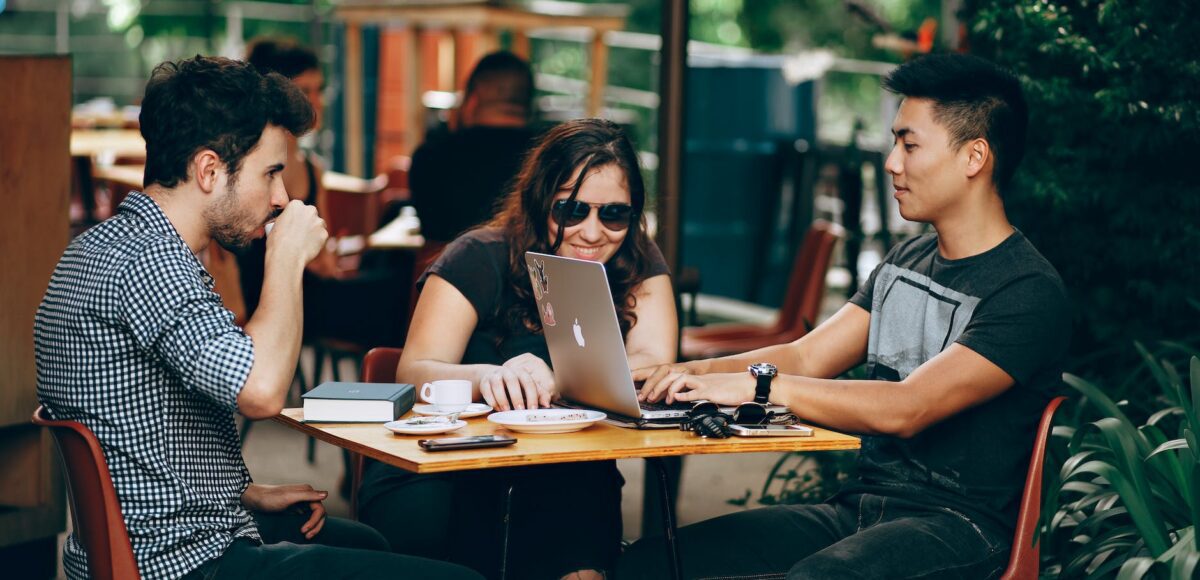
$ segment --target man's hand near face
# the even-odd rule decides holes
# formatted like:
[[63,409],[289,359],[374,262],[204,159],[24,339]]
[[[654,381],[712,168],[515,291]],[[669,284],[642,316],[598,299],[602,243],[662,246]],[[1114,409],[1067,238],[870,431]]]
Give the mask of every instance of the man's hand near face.
[[267,239],[267,270],[276,264],[294,264],[302,266],[313,260],[323,249],[328,236],[324,220],[320,218],[315,207],[303,203],[297,200],[291,200],[275,221],[273,229]]

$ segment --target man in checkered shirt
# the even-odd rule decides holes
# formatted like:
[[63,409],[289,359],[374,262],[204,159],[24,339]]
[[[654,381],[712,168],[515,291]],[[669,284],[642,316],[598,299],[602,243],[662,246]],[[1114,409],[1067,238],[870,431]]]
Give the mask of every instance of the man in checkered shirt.
[[[271,486],[253,483],[243,460],[233,411],[256,420],[277,415],[284,403],[299,353],[302,329],[301,280],[304,265],[317,255],[328,235],[314,208],[288,199],[281,176],[287,156],[286,132],[299,136],[310,128],[314,113],[300,91],[278,74],[261,75],[248,64],[219,58],[197,58],[157,66],[147,86],[140,121],[146,143],[145,194],[132,194],[113,217],[75,239],[62,257],[37,315],[35,333],[39,398],[53,419],[81,421],[100,439],[142,578],[339,578],[373,576],[478,578],[464,567],[390,553],[386,541],[368,526],[327,517],[321,502],[327,495],[306,485]],[[213,280],[196,257],[212,241],[233,249],[263,235],[270,219],[276,220],[268,242],[261,305],[242,330],[213,290]],[[84,547],[73,534],[64,547],[64,567],[72,579],[89,576]]]

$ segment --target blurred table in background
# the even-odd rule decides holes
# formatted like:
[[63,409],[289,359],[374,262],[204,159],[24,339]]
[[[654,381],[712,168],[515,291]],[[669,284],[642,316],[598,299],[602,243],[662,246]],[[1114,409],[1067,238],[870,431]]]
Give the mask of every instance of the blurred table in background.
[[89,129],[76,129],[71,132],[71,155],[76,157],[87,156],[103,160],[106,156],[110,165],[116,158],[145,158],[145,143],[139,131],[130,129],[111,129],[107,130]]

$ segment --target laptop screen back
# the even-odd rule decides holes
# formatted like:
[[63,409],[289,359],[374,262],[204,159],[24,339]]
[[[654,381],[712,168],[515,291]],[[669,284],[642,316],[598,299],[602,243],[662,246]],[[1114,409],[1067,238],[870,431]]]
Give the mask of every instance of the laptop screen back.
[[526,252],[526,262],[550,354],[557,387],[563,397],[575,403],[630,417],[637,417],[641,414],[618,321],[604,267],[601,263],[536,253]]

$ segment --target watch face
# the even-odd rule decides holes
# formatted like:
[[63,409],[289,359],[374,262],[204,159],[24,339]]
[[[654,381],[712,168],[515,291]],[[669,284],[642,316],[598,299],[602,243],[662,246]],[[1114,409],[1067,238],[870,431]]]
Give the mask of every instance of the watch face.
[[749,371],[754,377],[763,376],[777,376],[777,368],[775,365],[768,363],[757,363],[749,367]]

